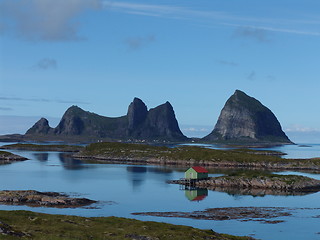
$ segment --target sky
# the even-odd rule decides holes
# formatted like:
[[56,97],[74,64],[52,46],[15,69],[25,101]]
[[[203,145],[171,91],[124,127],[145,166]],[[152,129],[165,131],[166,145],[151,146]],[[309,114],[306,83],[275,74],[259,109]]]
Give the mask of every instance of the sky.
[[204,136],[211,132],[227,99],[238,89],[259,100],[275,114],[288,136],[294,141],[303,141],[298,136],[309,136],[305,141],[320,141],[320,80],[320,53],[320,2],[316,0],[271,0],[267,1],[247,0],[131,0],[118,1],[100,0],[0,0],[0,134],[23,133],[40,117],[47,117],[54,128],[66,109],[72,105],[76,105],[87,111],[110,117],[124,116],[133,97],[141,98],[150,109],[168,101],[172,104],[182,131],[189,136]]

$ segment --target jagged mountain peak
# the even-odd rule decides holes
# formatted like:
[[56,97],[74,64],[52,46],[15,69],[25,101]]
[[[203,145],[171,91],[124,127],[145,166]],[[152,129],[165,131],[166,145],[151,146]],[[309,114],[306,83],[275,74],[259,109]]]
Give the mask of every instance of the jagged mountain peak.
[[166,140],[171,141],[187,139],[180,130],[176,119],[172,105],[168,102],[165,103],[148,111],[147,107],[141,99],[135,97],[128,107],[127,115],[119,117],[106,117],[93,113],[84,110],[79,107],[74,105],[68,108],[61,119],[57,127],[45,131],[47,125],[44,120],[36,125],[36,130],[28,130],[29,133],[37,132],[39,135],[62,139],[65,138],[115,139],[158,140]]
[[136,128],[144,122],[146,118],[148,112],[147,107],[144,102],[140,99],[135,97],[133,101],[134,102],[131,102],[128,108],[127,116],[128,118],[128,127],[129,131],[131,131]]
[[44,134],[48,134],[51,130],[49,123],[47,119],[42,117],[42,118],[35,123],[26,133],[27,135],[34,134],[39,135]]

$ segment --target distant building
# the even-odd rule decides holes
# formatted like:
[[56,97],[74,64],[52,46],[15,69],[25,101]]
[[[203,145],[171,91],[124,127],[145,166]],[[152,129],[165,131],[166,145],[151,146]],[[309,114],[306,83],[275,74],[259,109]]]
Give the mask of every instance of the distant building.
[[203,179],[208,178],[208,171],[204,168],[200,166],[196,166],[189,168],[185,173],[185,178],[188,179]]

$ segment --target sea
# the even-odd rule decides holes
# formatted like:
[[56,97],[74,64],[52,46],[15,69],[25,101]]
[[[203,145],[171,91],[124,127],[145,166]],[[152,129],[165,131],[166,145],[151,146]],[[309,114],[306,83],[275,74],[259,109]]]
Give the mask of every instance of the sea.
[[[141,165],[103,164],[89,164],[73,158],[70,154],[59,152],[41,152],[10,150],[10,152],[29,158],[29,160],[0,166],[0,190],[25,190],[50,191],[66,193],[74,197],[83,197],[99,201],[89,207],[73,208],[31,207],[26,206],[0,205],[0,210],[28,210],[42,213],[75,215],[88,217],[113,216],[131,218],[147,221],[165,222],[174,224],[190,226],[203,229],[211,229],[217,232],[241,236],[251,236],[258,239],[268,240],[272,239],[277,240],[289,239],[294,240],[320,239],[320,192],[316,192],[297,195],[269,195],[259,194],[252,195],[240,192],[208,191],[191,192],[178,185],[168,183],[169,180],[174,180],[184,177],[185,167],[177,167]],[[131,214],[142,212],[184,212],[203,211],[210,208],[232,208],[235,207],[267,207],[271,208],[280,207],[289,212],[288,216],[275,217],[266,222],[261,219],[215,220],[202,220],[187,218],[143,216]],[[298,144],[296,145],[284,145],[265,149],[280,151],[287,154],[283,158],[311,158],[320,157],[320,144]],[[281,172],[277,174],[296,174],[311,177],[320,180],[320,175],[316,173],[300,172]],[[210,176],[220,176],[224,174],[220,169],[210,169]],[[211,148],[220,148],[216,145],[202,145]],[[0,143],[1,146],[9,143]]]

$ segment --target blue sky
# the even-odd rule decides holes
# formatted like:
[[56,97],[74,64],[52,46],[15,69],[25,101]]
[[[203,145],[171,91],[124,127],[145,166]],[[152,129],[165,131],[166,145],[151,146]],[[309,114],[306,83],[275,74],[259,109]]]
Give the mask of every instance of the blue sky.
[[320,131],[319,79],[320,73],[320,18],[319,14],[320,2],[316,0],[285,0],[281,1],[231,0],[193,0],[149,1],[57,0],[0,0],[0,134],[26,131],[35,118],[48,117],[53,128],[67,108],[72,105],[77,105],[86,110],[107,116],[120,116],[126,114],[128,105],[134,97],[140,97],[150,109],[169,100],[173,106],[178,120],[184,132],[190,135],[204,135],[212,130],[222,108],[228,98],[238,88],[259,100],[274,112],[287,134],[308,133],[314,134]]

